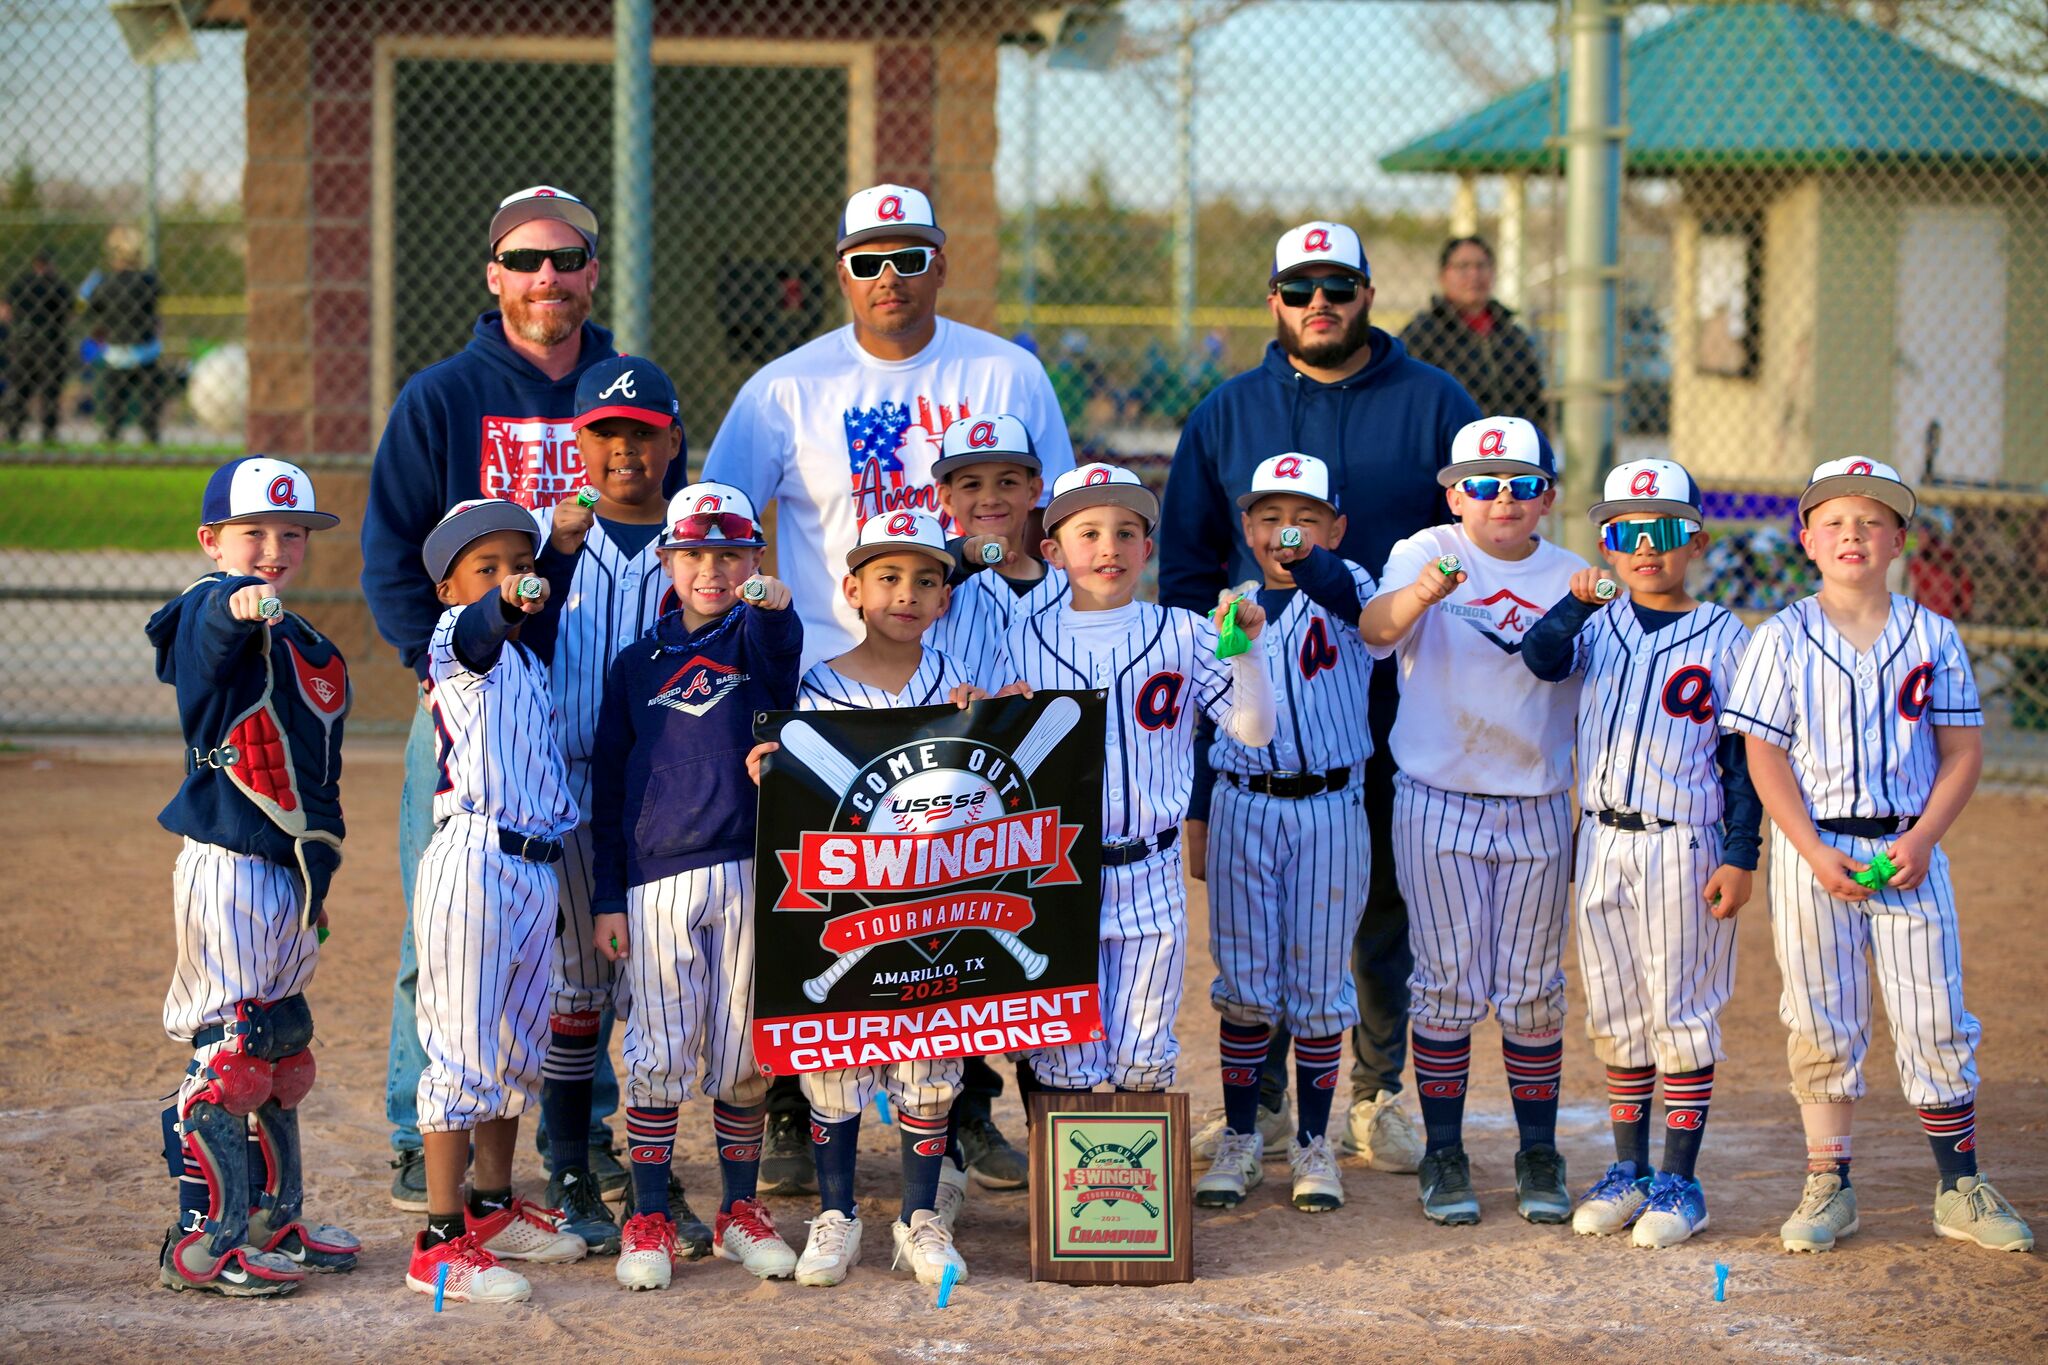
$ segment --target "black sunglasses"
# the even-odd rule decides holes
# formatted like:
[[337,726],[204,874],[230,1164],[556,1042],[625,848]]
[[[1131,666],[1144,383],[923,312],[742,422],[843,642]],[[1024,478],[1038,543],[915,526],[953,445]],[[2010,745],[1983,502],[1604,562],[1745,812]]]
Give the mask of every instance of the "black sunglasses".
[[1332,275],[1328,276],[1298,277],[1284,281],[1277,286],[1277,292],[1284,305],[1294,308],[1306,308],[1312,303],[1316,292],[1320,290],[1331,304],[1348,304],[1358,297],[1361,287],[1360,281],[1352,275]]
[[891,267],[899,277],[907,278],[922,275],[929,269],[936,248],[926,247],[910,247],[887,252],[850,251],[843,258],[849,275],[855,279],[872,280],[880,277],[884,265]]
[[558,274],[578,273],[589,264],[590,254],[588,248],[561,248],[552,250],[534,249],[514,249],[498,252],[493,259],[504,268],[515,273],[529,274],[538,272],[544,261],[551,263]]

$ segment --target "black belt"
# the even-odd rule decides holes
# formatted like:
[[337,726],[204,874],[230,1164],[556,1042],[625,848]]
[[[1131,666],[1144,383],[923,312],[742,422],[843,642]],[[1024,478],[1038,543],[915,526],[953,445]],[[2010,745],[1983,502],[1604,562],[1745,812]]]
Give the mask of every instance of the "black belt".
[[1324,793],[1340,791],[1347,786],[1352,770],[1349,766],[1332,769],[1325,773],[1274,772],[1245,775],[1226,773],[1222,774],[1232,785],[1260,794],[1289,799],[1300,799]]
[[1825,832],[1851,837],[1880,838],[1904,834],[1918,822],[1919,816],[1895,816],[1897,817],[1824,819],[1815,821],[1817,828]]
[[534,836],[528,836],[500,827],[498,831],[499,848],[505,853],[534,863],[551,864],[561,861],[564,855],[561,841]]
[[1107,868],[1123,866],[1143,860],[1173,847],[1179,836],[1178,827],[1163,832],[1151,839],[1134,839],[1103,843],[1100,856],[1100,867]]
[[1602,810],[1591,813],[1601,825],[1626,831],[1643,832],[1673,827],[1678,823],[1644,815],[1639,812],[1615,810]]

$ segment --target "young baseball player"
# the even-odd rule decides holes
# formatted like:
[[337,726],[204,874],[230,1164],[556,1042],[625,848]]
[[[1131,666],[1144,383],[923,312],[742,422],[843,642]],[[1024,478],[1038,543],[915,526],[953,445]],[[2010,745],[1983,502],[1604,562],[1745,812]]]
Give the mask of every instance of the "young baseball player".
[[1515,658],[1527,633],[1587,563],[1538,534],[1554,499],[1555,461],[1546,438],[1523,419],[1499,417],[1469,423],[1454,436],[1450,463],[1438,474],[1457,522],[1426,529],[1394,545],[1375,597],[1361,616],[1361,635],[1376,657],[1395,656],[1402,695],[1425,703],[1401,707],[1389,737],[1399,770],[1393,821],[1397,881],[1409,908],[1411,1036],[1426,1150],[1418,1174],[1423,1211],[1435,1223],[1471,1224],[1481,1217],[1461,1136],[1473,1027],[1491,1010],[1501,1026],[1504,1059],[1520,1140],[1515,1162],[1518,1212],[1530,1222],[1562,1223],[1572,1215],[1563,1159],[1555,1144],[1565,1002],[1562,966],[1572,824],[1569,799],[1576,681],[1556,686],[1539,681]]
[[[442,778],[434,800],[436,829],[419,865],[413,925],[419,963],[416,1017],[428,1063],[419,1083],[418,1110],[424,1145],[429,1211],[407,1269],[410,1288],[458,1302],[511,1302],[529,1297],[529,1283],[498,1260],[573,1261],[586,1253],[583,1239],[560,1228],[560,1214],[513,1195],[511,1173],[519,1116],[535,1101],[548,1037],[548,979],[560,892],[552,869],[579,820],[554,727],[545,634],[519,639],[521,623],[553,624],[543,613],[561,589],[533,573],[542,538],[529,511],[508,500],[476,499],[453,506],[426,539],[422,557],[445,607],[428,647],[429,679]],[[475,1171],[465,1208],[461,1186],[473,1145]]]
[[[594,1080],[604,1042],[603,1010],[625,1013],[625,976],[599,951],[591,933],[592,876],[591,781],[593,745],[607,673],[621,650],[656,624],[669,583],[655,548],[667,506],[661,492],[669,466],[680,451],[679,401],[668,375],[644,357],[613,357],[589,366],[577,383],[576,445],[589,484],[582,495],[534,513],[546,543],[538,560],[544,577],[568,583],[555,622],[551,677],[557,732],[581,823],[567,839],[556,872],[561,891],[561,925],[553,940],[548,1054],[541,1075],[541,1117],[551,1174],[544,1204],[561,1211],[565,1228],[583,1238],[592,1254],[616,1254],[621,1236],[590,1167],[589,1141]],[[693,1215],[681,1212],[687,1237],[702,1255],[712,1235]]]
[[687,1206],[672,1202],[672,1159],[680,1105],[700,1086],[710,1097],[723,1192],[709,1248],[684,1248],[691,1260],[708,1249],[764,1278],[787,1278],[797,1263],[756,1194],[767,1084],[754,1059],[749,1030],[753,976],[755,798],[746,766],[755,712],[794,705],[802,644],[801,625],[783,584],[758,574],[764,541],[754,509],[741,490],[714,482],[686,487],[670,504],[657,551],[680,607],[619,654],[610,671],[597,730],[593,788],[595,887],[591,936],[605,958],[624,964],[633,1003],[626,1020],[627,1120],[634,1193],[616,1278],[631,1290],[668,1288]]
[[1257,600],[1268,620],[1258,649],[1278,712],[1271,744],[1257,748],[1220,734],[1209,755],[1217,780],[1211,817],[1210,934],[1218,972],[1210,997],[1219,1013],[1226,1128],[1194,1193],[1198,1205],[1232,1207],[1263,1179],[1264,1140],[1257,1123],[1262,1068],[1276,1024],[1291,1033],[1296,1063],[1297,1124],[1288,1144],[1294,1206],[1312,1214],[1342,1207],[1345,1191],[1326,1134],[1345,1032],[1359,1017],[1349,960],[1370,874],[1370,844],[1360,782],[1371,747],[1366,696],[1373,665],[1356,630],[1360,613],[1376,588],[1370,572],[1333,553],[1347,530],[1324,461],[1292,451],[1261,461],[1238,501],[1245,538],[1264,576]]
[[159,1281],[173,1290],[196,1289],[232,1297],[276,1297],[294,1291],[307,1271],[353,1270],[360,1242],[343,1229],[301,1222],[303,1168],[297,1106],[314,1084],[313,1022],[305,997],[327,921],[324,903],[344,834],[338,791],[343,723],[351,698],[345,663],[335,646],[284,605],[281,595],[305,560],[311,531],[336,525],[338,517],[318,510],[311,480],[294,464],[259,456],[233,460],[214,472],[203,494],[198,544],[217,567],[154,614],[147,625],[160,680],[175,687],[186,752],[186,777],[158,823],[184,840],[173,878],[177,960],[162,1014],[166,1033],[194,1049],[174,1104],[164,1112],[165,1155],[179,1184],[180,1217],[159,1248]]
[[[1604,499],[1589,510],[1602,529],[1607,574],[1585,569],[1524,639],[1522,660],[1537,677],[1553,682],[1581,678],[1577,726],[1581,823],[1577,841],[1578,943],[1593,1048],[1606,1070],[1617,1159],[1577,1206],[1572,1225],[1583,1236],[1628,1231],[1637,1247],[1671,1247],[1708,1224],[1705,1198],[1695,1173],[1721,1047],[1720,1015],[1733,989],[1736,912],[1749,900],[1762,813],[1747,775],[1742,736],[1721,733],[1720,721],[1749,632],[1730,612],[1688,594],[1686,572],[1708,544],[1698,487],[1682,466],[1655,459],[1622,464],[1607,475]],[[1649,1105],[1661,1070],[1664,1078],[1664,1140],[1660,1167],[1649,1165]]]
[[1974,1105],[1979,1024],[1963,1003],[1955,899],[1940,841],[1968,801],[1982,768],[1982,711],[1970,664],[1950,621],[1887,589],[1887,572],[1900,555],[1917,500],[1891,466],[1853,457],[1820,464],[1800,499],[1801,545],[1822,576],[1820,591],[1763,622],[1744,656],[1728,704],[1727,727],[1746,736],[1751,775],[1773,827],[1769,894],[1793,1091],[1801,1106],[1808,1160],[1803,1198],[1779,1232],[1786,1251],[1824,1252],[1858,1228],[1856,1193],[1849,1179],[1853,1106],[1864,1092],[1863,1061],[1871,1040],[1870,983],[1873,973],[1885,1000],[1904,1097],[1917,1109],[1940,1172],[1933,1213],[1936,1234],[1994,1250],[2031,1251],[2032,1230],[1979,1172]]
[[[1025,683],[1033,690],[1100,689],[1109,693],[1102,826],[1099,990],[1104,1039],[1030,1055],[1033,1072],[1048,1090],[1085,1091],[1105,1082],[1125,1090],[1162,1091],[1173,1081],[1179,1048],[1173,1025],[1181,995],[1187,932],[1185,895],[1177,840],[1192,786],[1196,716],[1206,712],[1229,740],[1254,750],[1272,742],[1275,716],[1271,683],[1256,647],[1224,662],[1217,658],[1218,622],[1194,613],[1135,600],[1140,577],[1152,554],[1157,498],[1129,470],[1090,463],[1059,477],[1045,514],[1047,559],[1069,577],[1067,598],[1013,625],[1007,648]],[[1257,643],[1266,615],[1255,600],[1227,593],[1244,633]]]

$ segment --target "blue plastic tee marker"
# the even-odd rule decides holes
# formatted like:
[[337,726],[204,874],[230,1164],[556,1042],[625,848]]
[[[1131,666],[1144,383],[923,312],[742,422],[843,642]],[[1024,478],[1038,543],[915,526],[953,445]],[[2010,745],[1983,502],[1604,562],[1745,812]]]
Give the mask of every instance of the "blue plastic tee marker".
[[436,1284],[433,1302],[433,1312],[440,1313],[443,1309],[446,1281],[448,1276],[449,1266],[444,1263],[437,1270]]
[[875,1097],[874,1101],[880,1120],[885,1126],[893,1124],[893,1119],[889,1103],[886,1094],[878,1092]]
[[949,1263],[943,1270],[935,1307],[942,1309],[947,1308],[950,1294],[957,1280],[958,1272],[957,1268]]
[[1716,1263],[1714,1267],[1716,1279],[1714,1298],[1716,1302],[1725,1302],[1726,1296],[1726,1286],[1729,1273],[1728,1265]]

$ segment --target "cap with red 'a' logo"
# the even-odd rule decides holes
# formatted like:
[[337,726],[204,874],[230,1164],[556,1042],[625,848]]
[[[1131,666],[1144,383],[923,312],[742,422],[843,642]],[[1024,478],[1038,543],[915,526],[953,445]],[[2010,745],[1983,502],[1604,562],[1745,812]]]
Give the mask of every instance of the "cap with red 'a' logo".
[[1864,457],[1848,457],[1824,462],[1816,467],[1799,501],[1799,513],[1803,523],[1810,509],[1831,498],[1856,495],[1870,497],[1889,507],[1905,522],[1912,518],[1917,508],[1917,498],[1893,466]]
[[664,526],[657,543],[658,549],[701,548],[760,548],[766,544],[757,511],[747,494],[735,486],[713,480],[686,485],[668,503]]
[[1677,462],[1663,459],[1646,459],[1619,464],[1605,476],[1602,499],[1588,510],[1590,519],[1599,526],[1620,516],[1672,516],[1703,523],[1701,490],[1687,470]]
[[841,252],[867,241],[897,238],[943,246],[947,236],[937,225],[931,201],[922,191],[906,186],[885,183],[860,190],[848,199],[841,216],[836,250]]
[[1043,516],[1044,524],[1049,535],[1062,520],[1088,507],[1109,505],[1122,507],[1139,515],[1145,523],[1148,532],[1157,525],[1159,512],[1157,496],[1133,473],[1124,468],[1103,463],[1089,463],[1068,471],[1057,478]]
[[1249,490],[1239,495],[1236,501],[1239,508],[1248,511],[1262,498],[1276,494],[1292,494],[1324,503],[1333,510],[1337,510],[1337,498],[1330,488],[1329,465],[1315,457],[1297,452],[1287,452],[1264,459],[1254,470]]
[[1036,474],[1042,467],[1029,433],[1018,418],[1005,414],[958,418],[945,429],[940,457],[933,462],[931,473],[934,480],[942,481],[961,468],[977,464],[999,463],[1018,465]]
[[1277,284],[1287,278],[1314,270],[1336,267],[1370,283],[1370,270],[1358,234],[1349,227],[1335,222],[1315,220],[1288,230],[1276,243],[1269,284]]
[[303,469],[289,462],[265,456],[252,456],[234,459],[219,467],[210,477],[202,497],[201,523],[207,525],[260,517],[278,519],[313,529],[324,529],[338,524],[339,516],[317,510],[312,481]]
[[1534,475],[1555,479],[1557,473],[1554,452],[1543,432],[1523,418],[1499,416],[1482,418],[1459,429],[1453,440],[1449,463],[1437,473],[1439,485],[1449,488],[1466,478],[1489,474],[1507,477]]
[[949,548],[943,527],[935,516],[921,510],[901,510],[874,515],[861,525],[855,545],[846,553],[848,571],[856,570],[870,560],[890,553],[909,551],[927,555],[937,560],[950,572],[956,561]]

